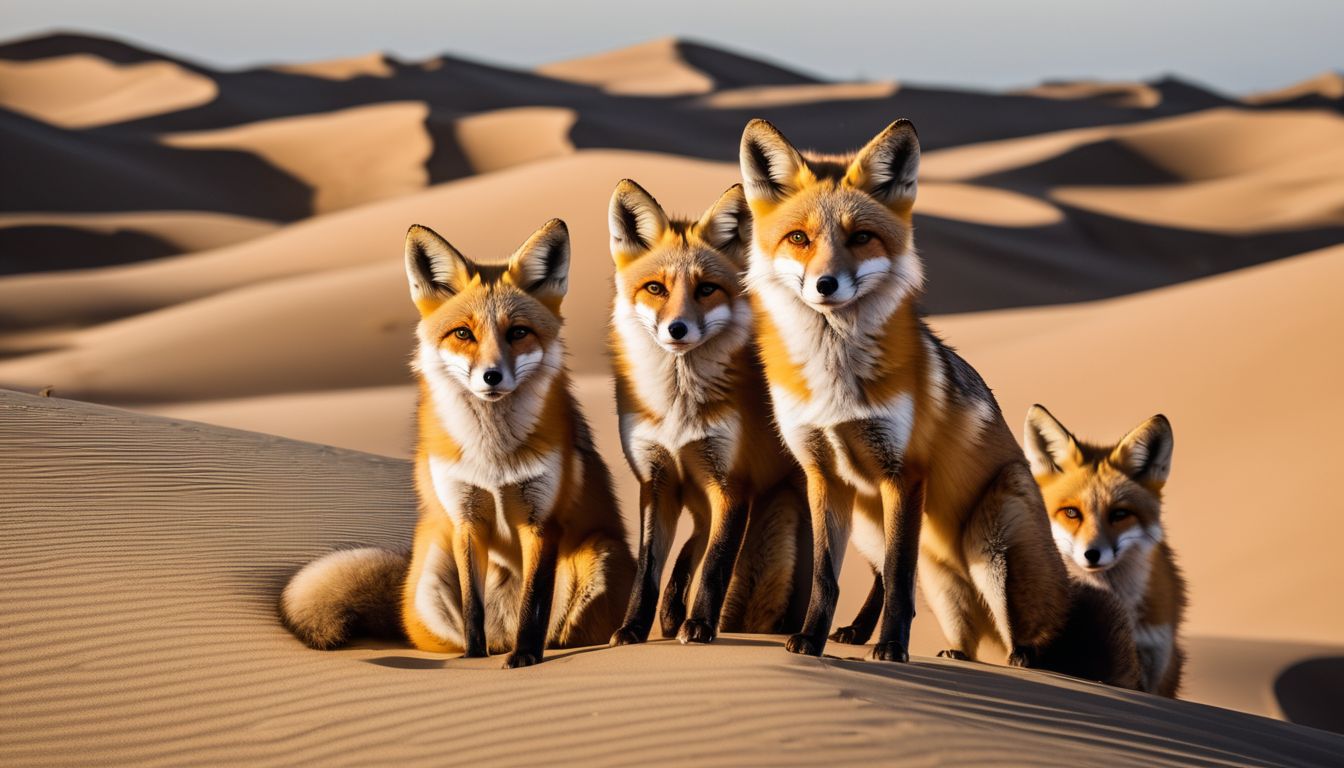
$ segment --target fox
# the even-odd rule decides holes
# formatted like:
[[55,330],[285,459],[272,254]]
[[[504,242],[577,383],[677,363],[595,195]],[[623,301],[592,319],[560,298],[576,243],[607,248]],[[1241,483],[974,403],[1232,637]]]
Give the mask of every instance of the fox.
[[[808,552],[806,507],[801,471],[774,434],[763,373],[752,346],[752,310],[741,285],[750,220],[741,184],[732,186],[698,219],[671,218],[646,189],[626,178],[615,187],[609,209],[611,251],[616,270],[609,344],[614,366],[617,411],[623,452],[640,485],[641,537],[633,588],[622,624],[609,641],[613,646],[645,642],[652,628],[655,601],[682,509],[689,511],[695,530],[677,557],[658,613],[663,635],[684,643],[712,643],[720,630],[774,634],[801,623],[803,583],[798,582],[796,560]],[[697,564],[701,569],[688,616],[687,602]]]
[[[896,120],[853,154],[802,153],[771,123],[758,119],[747,124],[740,143],[740,167],[753,224],[746,282],[756,310],[757,337],[778,430],[805,473],[813,542],[811,596],[802,629],[785,640],[789,652],[819,656],[828,640],[866,643],[880,613],[882,620],[870,659],[908,662],[916,571],[949,645],[939,656],[975,661],[982,638],[1003,646],[1012,665],[1068,667],[1068,657],[1052,645],[1068,627],[1075,594],[1051,542],[1043,500],[1025,458],[987,385],[973,368],[927,326],[918,307],[924,284],[923,265],[914,248],[912,218],[920,156],[918,136],[910,120]],[[867,611],[854,624],[830,633],[838,592],[838,576],[850,537],[876,573]],[[1098,679],[1123,685],[1133,682],[1122,657]],[[1108,639],[1124,634],[1106,627]]]
[[303,568],[284,589],[280,613],[293,632],[314,648],[336,647],[355,631],[370,629],[388,634],[397,624],[416,649],[474,657],[506,652],[505,669],[539,664],[545,648],[602,644],[618,626],[634,575],[634,565],[608,471],[568,382],[560,307],[568,287],[570,240],[564,221],[549,220],[502,264],[470,261],[431,228],[412,225],[405,240],[405,266],[412,299],[420,315],[413,365],[419,383],[418,438],[412,471],[421,509],[409,556],[371,548],[332,553]]
[[1186,585],[1162,525],[1162,492],[1170,472],[1174,441],[1170,421],[1161,414],[1149,418],[1112,445],[1098,445],[1080,441],[1045,408],[1037,403],[1029,410],[1024,428],[1025,451],[1046,503],[1053,539],[1073,580],[1107,591],[1121,602],[1131,623],[1141,673],[1140,690],[1172,698],[1179,692],[1185,658],[1179,635],[1187,600]]

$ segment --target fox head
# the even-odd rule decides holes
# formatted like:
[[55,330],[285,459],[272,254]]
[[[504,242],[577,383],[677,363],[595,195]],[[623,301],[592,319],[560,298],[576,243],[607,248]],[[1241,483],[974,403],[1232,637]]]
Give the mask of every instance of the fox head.
[[549,380],[559,368],[563,357],[559,305],[566,292],[569,261],[569,236],[564,222],[554,218],[535,232],[505,263],[481,263],[467,259],[435,231],[415,224],[408,230],[405,246],[405,263],[412,298],[422,317],[416,331],[420,345],[415,364],[433,385],[455,385],[484,401],[496,402],[534,381]]
[[1083,573],[1099,573],[1131,558],[1142,557],[1162,540],[1161,492],[1169,474],[1173,447],[1172,428],[1162,414],[1146,420],[1113,446],[1097,446],[1079,441],[1040,404],[1030,408],[1024,429],[1026,453],[1043,494],[1056,544],[1070,566]]
[[753,217],[752,282],[779,285],[816,311],[830,313],[842,311],[866,295],[882,292],[899,299],[922,288],[922,269],[913,251],[912,211],[916,193],[920,151],[914,125],[907,120],[895,121],[857,152],[847,156],[826,156],[800,153],[773,125],[760,119],[749,122],[742,137],[740,159],[746,194]]
[[729,341],[734,349],[746,343],[751,311],[742,294],[741,282],[750,218],[741,185],[730,187],[697,221],[670,219],[657,201],[636,183],[627,179],[620,182],[613,193],[609,214],[612,255],[616,265],[615,317],[619,327],[637,327],[667,352],[678,356],[703,346]]

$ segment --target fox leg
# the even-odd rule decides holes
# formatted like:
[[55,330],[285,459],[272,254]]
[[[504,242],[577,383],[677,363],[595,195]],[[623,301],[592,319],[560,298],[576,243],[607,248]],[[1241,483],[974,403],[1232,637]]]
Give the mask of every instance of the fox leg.
[[659,611],[659,620],[663,638],[675,637],[686,617],[686,607],[691,579],[694,574],[696,564],[700,561],[705,549],[707,537],[704,523],[698,518],[693,518],[695,526],[691,536],[682,547],[674,564],[668,584],[662,596]]
[[680,489],[666,463],[658,462],[650,469],[648,481],[640,483],[641,531],[640,550],[635,572],[634,585],[621,627],[610,638],[610,645],[621,645],[644,642],[648,637],[652,624],[664,567],[671,547],[677,521],[681,511]]
[[785,645],[786,650],[795,653],[820,656],[824,648],[834,613],[839,590],[838,577],[848,540],[854,501],[854,490],[846,484],[829,481],[823,468],[815,463],[805,468],[813,535],[813,580],[811,596],[802,631],[789,637]]
[[883,576],[882,572],[874,569],[874,581],[867,597],[851,624],[837,629],[831,634],[829,639],[836,642],[859,645],[867,643],[876,627],[884,601]]
[[746,528],[748,512],[741,483],[712,484],[707,490],[711,509],[711,523],[707,548],[690,618],[683,623],[677,636],[681,643],[708,643],[713,641],[717,633],[721,610]]
[[798,550],[800,526],[803,522],[805,500],[789,483],[781,483],[769,492],[752,498],[742,544],[720,615],[720,631],[764,633],[790,631],[788,614],[794,595],[799,556]]
[[487,641],[485,629],[484,580],[488,556],[488,529],[475,521],[464,521],[455,527],[453,534],[453,547],[461,591],[464,644],[464,658],[483,657],[487,655]]
[[518,526],[517,533],[521,547],[523,571],[523,587],[519,608],[518,628],[513,650],[506,658],[503,668],[514,668],[534,665],[541,661],[549,627],[556,572],[559,532],[553,525],[530,520]]
[[1004,466],[981,498],[969,519],[963,546],[972,579],[991,615],[1000,640],[1009,651],[1009,663],[1018,666],[1035,666],[1041,652],[1063,627],[1070,604],[1067,576],[1047,527],[1039,490],[1025,462],[1017,462]]
[[914,591],[924,496],[923,485],[899,475],[881,482],[880,489],[882,499],[886,551],[882,577],[884,596],[883,616],[877,642],[869,655],[873,660],[908,662],[910,628],[915,614]]

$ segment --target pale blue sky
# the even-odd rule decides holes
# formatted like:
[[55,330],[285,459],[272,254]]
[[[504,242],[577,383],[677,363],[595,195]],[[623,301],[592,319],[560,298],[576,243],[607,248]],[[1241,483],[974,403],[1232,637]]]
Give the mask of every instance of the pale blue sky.
[[752,3],[723,0],[675,0],[657,5],[609,0],[576,0],[570,3],[394,0],[355,3],[297,0],[0,0],[0,35],[8,39],[58,29],[107,34],[222,66],[341,57],[379,49],[412,59],[444,53],[523,67],[671,35],[692,37],[834,78],[894,79],[933,84],[1010,87],[1063,78],[1146,79],[1170,72],[1234,93],[1281,86],[1328,69],[1344,68],[1340,30],[1344,29],[1344,0],[1278,0],[1269,4],[1229,0],[1019,0],[923,0],[917,3],[870,0]]

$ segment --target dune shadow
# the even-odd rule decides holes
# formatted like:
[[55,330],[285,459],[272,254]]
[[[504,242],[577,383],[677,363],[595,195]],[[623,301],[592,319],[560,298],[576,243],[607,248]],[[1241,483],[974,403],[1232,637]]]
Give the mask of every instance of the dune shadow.
[[443,669],[446,665],[445,659],[411,657],[407,656],[387,656],[364,660],[370,664],[387,668],[415,670]]
[[1344,655],[1311,658],[1296,662],[1279,673],[1273,685],[1274,694],[1286,720],[1291,722],[1337,733],[1344,734]]

